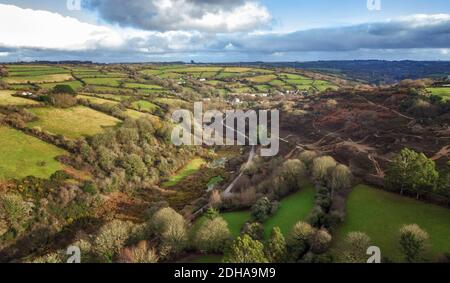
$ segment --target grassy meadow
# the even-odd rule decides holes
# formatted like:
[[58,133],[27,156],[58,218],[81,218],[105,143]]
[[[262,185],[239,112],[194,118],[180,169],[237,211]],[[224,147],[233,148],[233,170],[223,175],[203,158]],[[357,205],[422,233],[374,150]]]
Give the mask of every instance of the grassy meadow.
[[419,201],[396,194],[380,190],[375,189],[365,185],[360,185],[354,188],[347,201],[347,214],[345,222],[338,230],[335,241],[338,250],[340,243],[347,233],[354,231],[359,231],[367,233],[370,237],[374,245],[380,247],[382,256],[394,261],[399,262],[403,260],[398,244],[399,230],[402,225],[407,224],[417,224],[429,234],[431,245],[431,256],[435,258],[442,252],[450,252],[450,210],[439,206]]
[[29,111],[38,117],[38,121],[34,122],[28,123],[27,127],[39,127],[54,134],[59,134],[69,138],[75,139],[84,136],[89,136],[94,135],[102,131],[104,127],[111,127],[116,125],[121,121],[113,117],[91,109],[83,106],[78,106],[66,109],[62,109],[46,107],[29,109]]
[[0,106],[7,106],[14,105],[18,106],[31,105],[37,105],[40,103],[39,102],[29,99],[18,97],[13,96],[13,95],[16,91],[8,91],[0,90]]
[[63,165],[56,160],[55,157],[66,154],[65,151],[31,136],[25,134],[17,130],[9,128],[5,126],[0,126],[0,148],[6,149],[8,150],[0,150],[0,180],[4,180],[13,178],[20,179],[29,176],[33,176],[43,178],[47,178],[56,171],[63,169]]

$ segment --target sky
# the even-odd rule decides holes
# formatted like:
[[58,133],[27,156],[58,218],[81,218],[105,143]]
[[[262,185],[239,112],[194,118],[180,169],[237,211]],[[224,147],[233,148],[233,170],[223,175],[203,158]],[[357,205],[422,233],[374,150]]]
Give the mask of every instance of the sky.
[[42,0],[0,0],[0,62],[32,61],[37,60],[85,60],[104,63],[123,62],[149,62],[188,61],[205,62],[351,60],[362,59],[405,60],[450,60],[450,4],[448,0],[239,0]]

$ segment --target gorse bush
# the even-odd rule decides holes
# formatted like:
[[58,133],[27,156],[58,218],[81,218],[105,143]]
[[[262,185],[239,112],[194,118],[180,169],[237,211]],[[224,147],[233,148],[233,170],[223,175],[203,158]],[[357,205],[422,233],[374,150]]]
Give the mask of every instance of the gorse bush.
[[26,228],[27,224],[31,217],[32,208],[31,204],[24,201],[21,195],[12,193],[7,193],[7,194],[0,196],[0,219],[6,227],[4,228],[5,232],[9,229],[13,229],[15,233],[20,233]]
[[97,236],[94,241],[93,248],[95,254],[99,257],[102,262],[112,262],[115,256],[117,256],[125,244],[131,233],[133,225],[131,222],[127,222],[118,220],[114,220],[106,224],[101,228]]

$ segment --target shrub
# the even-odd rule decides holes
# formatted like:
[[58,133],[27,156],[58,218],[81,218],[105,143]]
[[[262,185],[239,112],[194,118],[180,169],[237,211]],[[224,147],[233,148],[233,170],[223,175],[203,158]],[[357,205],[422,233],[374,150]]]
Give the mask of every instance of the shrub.
[[53,93],[48,95],[48,99],[50,102],[50,104],[56,107],[64,108],[68,108],[77,105],[77,100],[73,95],[62,93]]
[[256,240],[262,241],[264,237],[264,228],[262,224],[257,222],[247,223],[249,222],[247,222],[242,229],[242,233],[240,234],[246,234]]
[[335,160],[330,156],[322,156],[324,157],[319,157],[315,159],[314,159],[312,167],[312,176],[315,182],[319,183],[320,184],[326,184],[329,179],[330,174],[331,172],[337,164]]
[[59,85],[55,85],[52,90],[52,93],[59,94],[66,94],[75,95],[76,93],[73,88],[69,85],[61,84],[57,84]]
[[141,241],[135,246],[122,249],[118,258],[118,262],[125,263],[157,263],[159,259],[155,249],[149,247],[148,241]]
[[162,242],[164,251],[163,255],[168,256],[172,254],[176,254],[182,250],[185,246],[187,238],[186,222],[182,216],[170,207],[160,209],[154,214],[151,221],[151,226],[155,232]]
[[131,222],[127,222],[118,220],[114,220],[106,224],[101,228],[97,236],[94,241],[93,248],[95,253],[101,261],[108,262],[112,262],[115,256],[119,254],[120,251],[126,242],[130,235],[130,232],[133,226]]
[[195,236],[195,241],[197,248],[201,251],[216,253],[222,253],[228,241],[231,237],[227,222],[223,218],[219,217],[215,217],[215,218],[205,221],[198,231]]
[[361,232],[349,232],[345,238],[340,257],[339,261],[346,263],[367,263],[367,255],[366,253],[368,248],[370,247],[371,243],[370,237],[365,234]]
[[0,197],[0,219],[4,221],[9,228],[14,230],[15,233],[19,233],[23,231],[26,227],[31,217],[32,208],[30,203],[25,202],[22,197],[18,194],[12,193],[8,193]]
[[299,154],[299,160],[303,162],[307,168],[310,168],[314,159],[318,156],[317,152],[313,151],[310,151],[306,150]]
[[305,222],[299,222],[294,225],[288,237],[287,242],[288,251],[290,260],[296,262],[301,259],[306,252],[309,248],[309,242],[311,238],[315,231],[315,229],[309,224]]
[[321,254],[327,251],[330,245],[332,238],[332,237],[328,232],[327,230],[323,229],[318,229],[312,236],[310,240],[311,246],[311,251],[315,254]]
[[224,263],[269,263],[264,253],[264,247],[262,243],[258,241],[253,239],[249,235],[244,234],[236,239],[233,243],[224,259]]
[[251,211],[251,215],[253,219],[259,222],[264,222],[271,215],[276,212],[276,211],[278,207],[278,203],[274,202],[272,202],[266,197],[262,197],[264,198],[261,198],[252,206]]
[[301,182],[305,179],[306,173],[306,167],[303,163],[303,162],[297,159],[290,159],[292,160],[287,160],[282,166],[280,171],[285,183],[288,187],[290,192],[296,191],[296,190],[300,189],[301,185]]
[[424,254],[426,250],[427,246],[427,242],[429,238],[428,233],[423,230],[416,224],[412,224],[410,225],[404,225],[400,230],[400,237],[399,242],[401,249],[405,256],[405,260],[408,262],[419,262],[424,260]]
[[352,177],[351,171],[350,170],[347,166],[340,164],[333,169],[333,170],[331,174],[330,184],[329,184],[332,190],[339,190],[346,189],[351,187]]

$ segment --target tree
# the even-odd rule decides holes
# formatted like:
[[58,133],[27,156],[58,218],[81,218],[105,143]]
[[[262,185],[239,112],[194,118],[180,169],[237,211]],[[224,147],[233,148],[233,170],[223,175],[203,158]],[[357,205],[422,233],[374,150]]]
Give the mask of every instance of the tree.
[[331,198],[333,198],[334,191],[346,189],[351,187],[352,178],[352,174],[350,170],[347,166],[340,164],[333,169],[333,170],[331,174],[330,182],[331,192]]
[[306,175],[306,167],[303,163],[303,162],[297,159],[290,159],[292,160],[288,160],[282,165],[281,170],[281,174],[286,184],[289,188],[289,191],[294,191],[298,190],[301,186],[301,183],[304,179]]
[[412,224],[408,225],[404,225],[400,230],[400,235],[399,244],[407,262],[421,262],[424,258],[424,254],[426,250],[427,246],[427,242],[429,238],[428,233],[423,230],[416,224]]
[[431,191],[437,186],[439,178],[439,174],[436,170],[434,161],[427,158],[424,154],[415,152],[415,151],[405,148],[395,157],[386,174],[386,182],[389,187],[394,188],[400,188],[400,193],[403,194],[404,190],[417,194],[416,195],[418,199],[421,195]]
[[228,223],[221,217],[216,217],[205,221],[196,234],[194,242],[195,242],[197,248],[201,251],[217,253],[222,253],[228,241],[232,237],[228,227]]
[[319,157],[313,160],[312,170],[312,176],[314,180],[318,183],[325,184],[328,182],[331,171],[335,168],[337,164],[335,160],[330,156],[322,156],[324,157]]
[[253,219],[259,222],[264,222],[269,216],[275,212],[277,208],[277,204],[276,203],[272,203],[267,197],[262,197],[252,206],[251,211],[251,215]]
[[367,263],[367,253],[366,255],[367,250],[371,245],[371,238],[364,233],[360,232],[351,232],[347,234],[347,235],[344,241],[342,252],[340,257],[340,261],[347,263]]
[[264,237],[264,228],[262,224],[257,222],[248,223],[248,221],[244,226],[242,230],[241,234],[245,234],[256,240],[262,241]]
[[59,94],[66,94],[75,95],[76,93],[73,88],[69,85],[61,84],[57,84],[59,85],[55,85],[52,90],[52,93]]
[[178,213],[170,207],[166,207],[161,209],[154,214],[151,220],[151,226],[157,235],[160,239],[164,247],[165,252],[164,255],[176,254],[184,248],[186,243],[187,238],[187,234],[186,223],[183,217]]
[[269,239],[267,243],[266,251],[266,255],[270,263],[280,263],[284,261],[286,257],[287,248],[285,239],[279,227],[274,227],[271,232],[270,238]]
[[244,234],[236,239],[231,246],[230,249],[224,259],[224,263],[269,263],[264,253],[264,247],[262,243],[258,241],[253,239],[249,235]]
[[332,238],[332,237],[328,232],[328,231],[324,229],[320,229],[315,231],[315,232],[311,237],[310,241],[311,245],[311,251],[315,254],[321,254],[327,251],[330,245]]
[[309,248],[309,242],[311,238],[315,231],[315,229],[309,224],[305,222],[301,222],[296,223],[292,229],[288,237],[287,242],[287,246],[290,259],[295,262],[301,259],[304,254],[306,253]]

